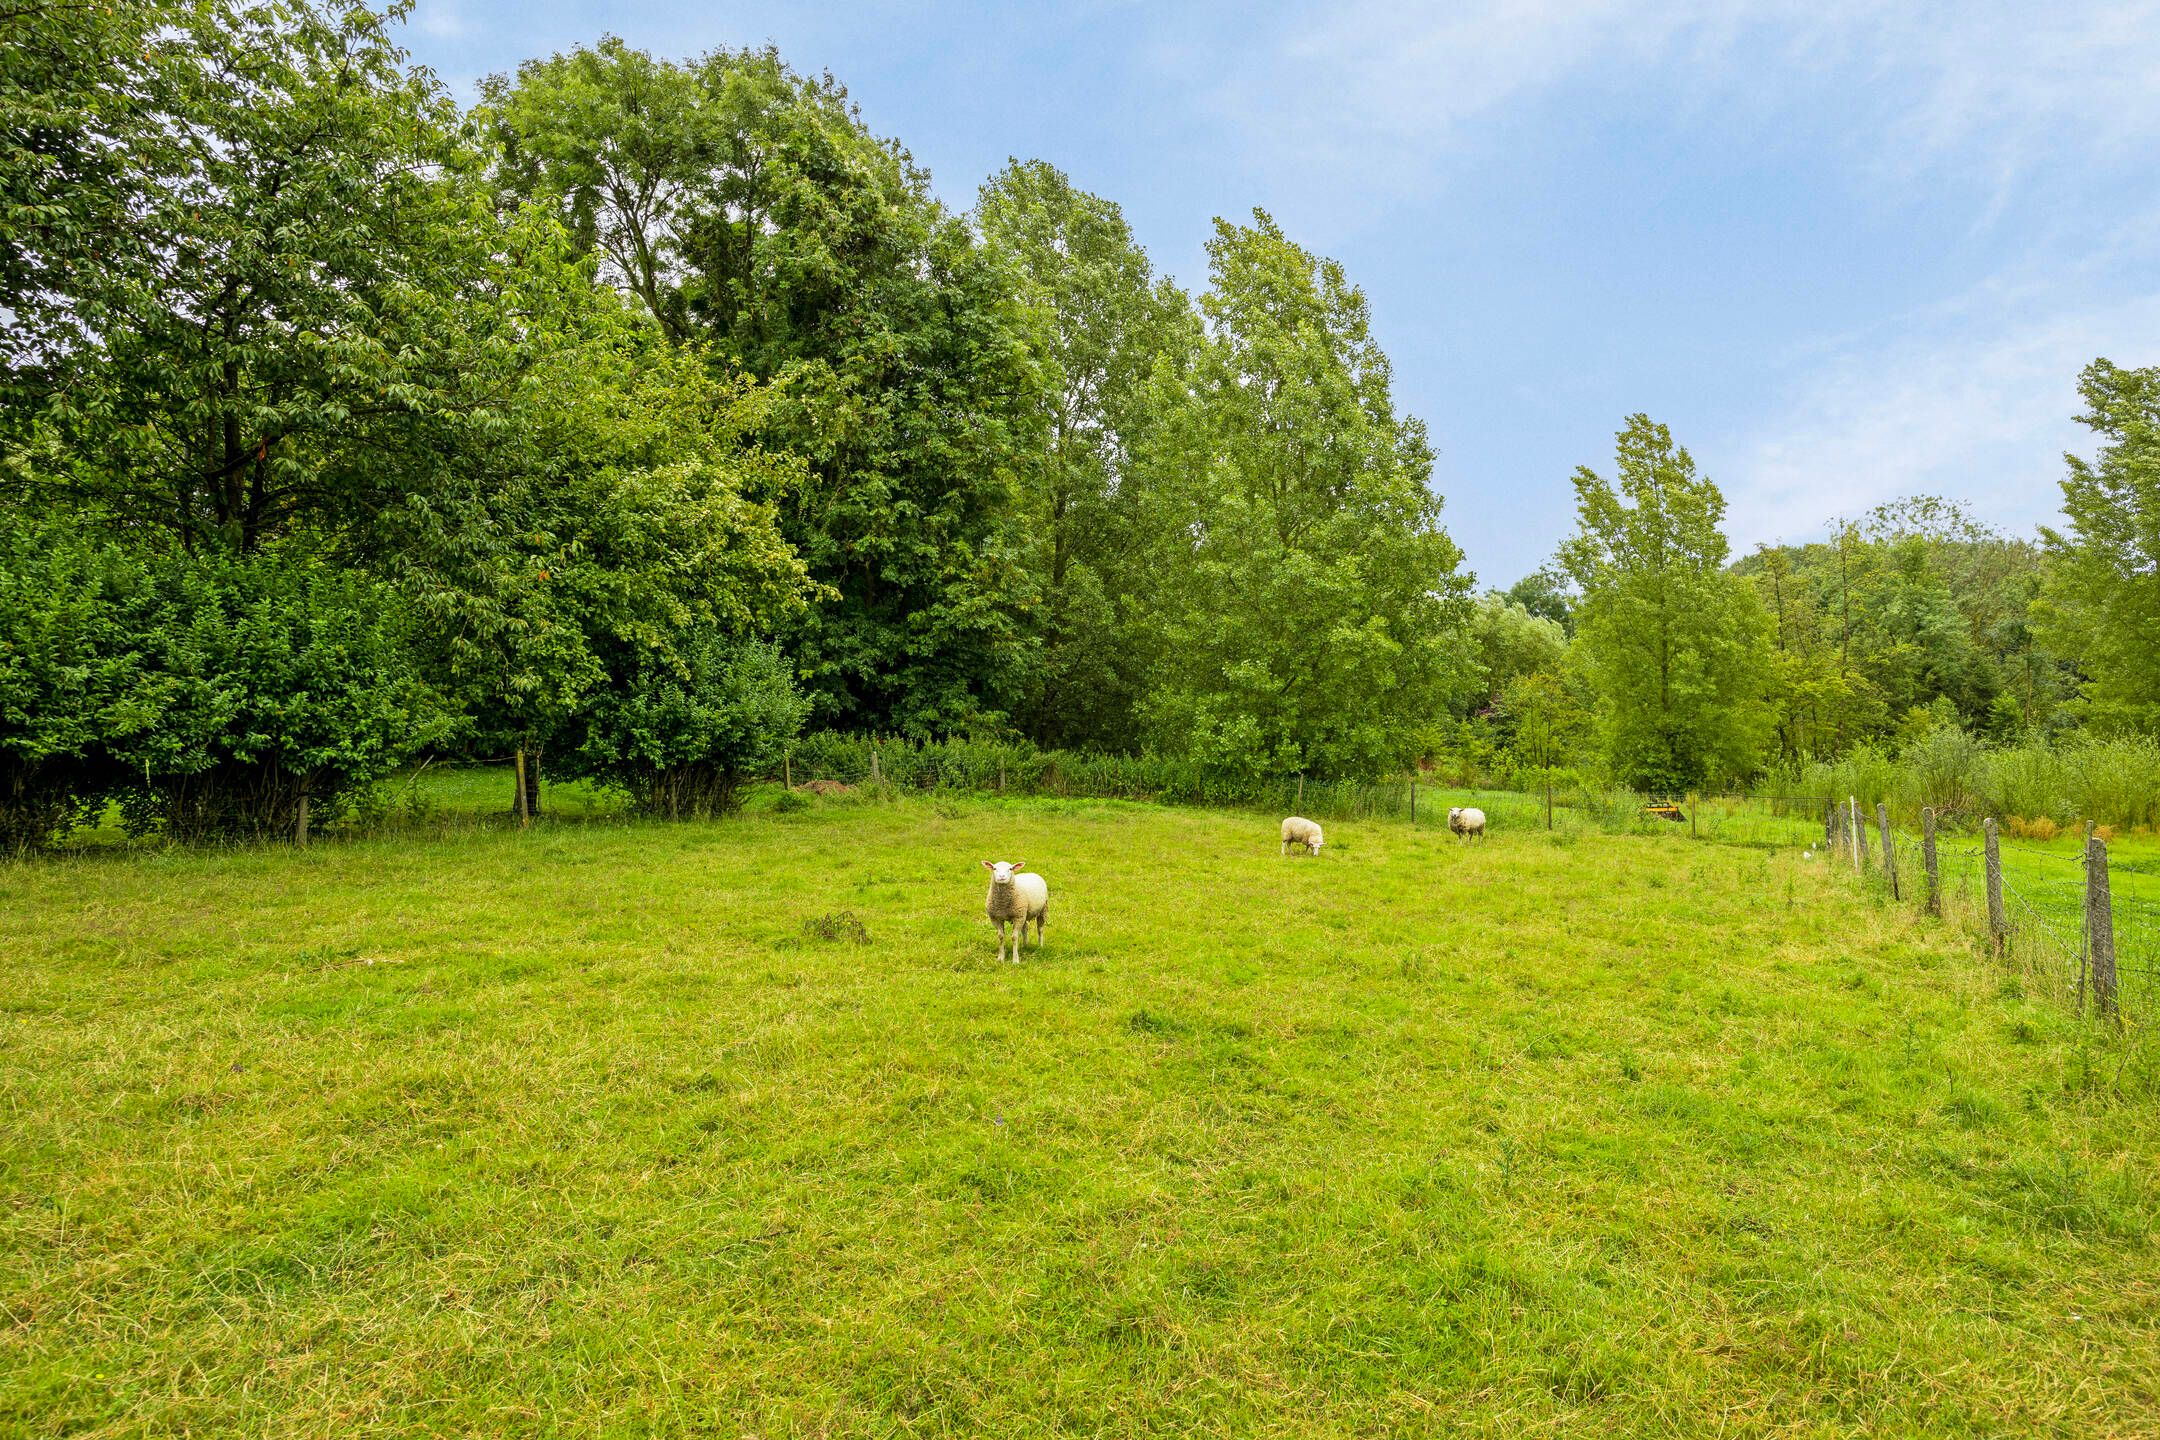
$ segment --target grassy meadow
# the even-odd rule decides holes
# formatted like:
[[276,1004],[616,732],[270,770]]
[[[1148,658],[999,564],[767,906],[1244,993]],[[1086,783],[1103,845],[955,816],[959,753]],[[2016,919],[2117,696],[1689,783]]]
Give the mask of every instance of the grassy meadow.
[[[550,792],[559,817],[524,833],[467,819],[307,849],[86,850],[0,872],[0,1434],[1460,1435],[2160,1434],[2160,1058],[2138,1030],[2117,1038],[2040,999],[1953,928],[1872,903],[1795,851],[1501,825],[1482,846],[1394,822],[1335,823],[1319,860],[1279,858],[1272,817],[1091,801],[831,800],[709,824],[627,824],[592,799]],[[1026,859],[1052,886],[1047,945],[1001,967],[982,911],[982,858]],[[447,777],[437,802],[500,808],[492,777]]]

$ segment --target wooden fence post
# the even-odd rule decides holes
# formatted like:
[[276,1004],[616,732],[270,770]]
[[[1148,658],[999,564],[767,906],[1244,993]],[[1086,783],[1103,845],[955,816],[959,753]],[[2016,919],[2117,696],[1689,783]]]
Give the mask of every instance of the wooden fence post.
[[309,838],[309,795],[304,789],[299,795],[297,801],[296,834],[296,842],[299,847],[306,848]]
[[1833,845],[1835,838],[1835,819],[1836,809],[1834,801],[1826,801],[1824,815],[1824,844],[1826,849],[1830,849]]
[[1864,873],[1864,826],[1860,818],[1856,796],[1849,796],[1848,807],[1849,837],[1856,874]]
[[1298,776],[1297,795],[1294,807],[1301,812],[1303,808],[1303,796],[1305,785],[1305,777],[1302,773]]
[[1922,813],[1923,837],[1923,857],[1926,875],[1925,906],[1930,915],[1940,917],[1942,913],[1941,892],[1937,845],[1937,816],[1934,807],[1924,807]]
[[516,785],[515,812],[519,826],[524,828],[529,822],[529,816],[527,795],[525,751],[522,746],[517,749],[515,757],[515,781]]
[[1997,822],[1992,816],[1983,822],[1985,888],[1988,914],[1988,928],[1991,946],[1999,956],[2005,949],[2008,928],[2004,908]]
[[1416,820],[1417,802],[1417,779],[1414,774],[1410,781],[1410,791],[1409,814],[1410,822],[1414,825]]
[[1886,802],[1879,802],[1876,807],[1884,858],[1885,869],[1889,882],[1893,900],[1901,899],[1899,888],[1894,848],[1894,840]]
[[2086,920],[2089,937],[2091,990],[2096,1013],[2104,1019],[2117,1019],[2116,990],[2116,961],[2111,899],[2105,841],[2091,837],[2086,846],[2087,877]]

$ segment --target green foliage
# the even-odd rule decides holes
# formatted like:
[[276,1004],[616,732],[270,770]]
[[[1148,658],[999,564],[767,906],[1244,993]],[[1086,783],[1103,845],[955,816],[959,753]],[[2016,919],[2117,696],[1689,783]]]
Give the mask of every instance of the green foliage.
[[1151,584],[1143,603],[1160,647],[1142,714],[1155,745],[1224,772],[1256,776],[1308,769],[1331,775],[1369,775],[1410,762],[1428,716],[1451,705],[1471,677],[1461,643],[1469,580],[1458,573],[1460,553],[1438,524],[1439,499],[1429,488],[1432,455],[1421,423],[1394,412],[1388,361],[1371,335],[1366,301],[1335,262],[1318,259],[1288,240],[1270,217],[1258,212],[1249,228],[1218,221],[1209,249],[1212,286],[1200,303],[1209,331],[1188,366],[1159,358],[1149,392],[1156,419],[1138,458],[1149,525]]
[[799,481],[801,465],[752,442],[772,403],[770,392],[739,377],[723,378],[697,355],[663,345],[604,296],[548,354],[525,367],[503,404],[516,423],[490,447],[459,455],[439,470],[431,493],[384,510],[369,533],[364,559],[416,599],[431,667],[474,719],[490,746],[577,744],[577,719],[612,679],[648,663],[669,664],[678,639],[716,628],[730,635],[772,634],[816,595],[802,561],[780,531],[777,509]]
[[836,82],[798,75],[770,51],[718,51],[684,66],[665,64],[610,39],[487,81],[484,120],[498,148],[497,179],[511,194],[548,205],[603,258],[603,273],[639,300],[666,334],[773,383],[778,397],[761,437],[801,458],[807,476],[779,513],[785,534],[831,597],[789,624],[786,639],[826,721],[938,734],[1005,711],[1020,688],[1026,657],[1010,499],[1036,419],[1028,322],[1004,271],[930,195],[927,178],[898,146],[869,135]]
[[1565,570],[1556,564],[1548,564],[1519,580],[1503,593],[1507,602],[1521,608],[1531,615],[1557,623],[1571,638],[1574,632],[1575,616],[1575,598],[1568,589],[1569,581]]
[[122,770],[114,749],[155,716],[135,707],[143,670],[134,619],[144,607],[151,582],[144,566],[114,547],[96,544],[59,527],[0,524],[0,854],[41,846],[100,804]]
[[712,629],[684,637],[667,657],[648,656],[599,695],[585,720],[583,737],[574,762],[578,771],[624,790],[641,811],[671,819],[725,814],[738,807],[743,782],[776,766],[801,727],[806,708],[785,660],[771,644],[730,640]]
[[1569,638],[1561,623],[1534,613],[1498,592],[1489,592],[1477,600],[1470,617],[1470,634],[1479,672],[1479,686],[1474,703],[1481,707],[1497,702],[1516,680],[1542,672],[1556,675],[1565,665]]
[[415,667],[404,611],[394,593],[363,577],[339,573],[304,552],[266,551],[253,556],[134,556],[116,546],[21,526],[8,528],[0,578],[5,630],[0,649],[0,836],[11,847],[36,846],[80,814],[119,798],[131,830],[161,829],[180,839],[291,836],[304,806],[316,823],[333,820],[352,799],[416,751],[445,738],[451,722]]
[[1878,507],[1859,522],[1838,524],[1829,543],[1761,548],[1735,568],[1751,577],[1773,622],[1772,683],[1777,752],[1786,760],[1834,754],[1861,740],[1885,740],[1911,711],[1949,703],[1961,727],[2001,739],[2056,728],[2068,678],[2061,662],[2040,643],[2028,614],[2041,582],[2039,548],[1981,527],[1957,507],[1931,497],[1917,497]]
[[1724,497],[1662,427],[1637,414],[1618,437],[1617,487],[1584,467],[1576,476],[1580,532],[1562,548],[1562,561],[1582,591],[1577,634],[1599,694],[1602,740],[1610,761],[1624,780],[1646,789],[1669,793],[1752,773],[1760,763],[1769,717],[1764,701],[1766,624],[1753,589],[1725,568]]
[[407,70],[382,17],[348,0],[180,5],[163,11],[140,92],[111,101],[128,111],[127,164],[99,177],[100,194],[84,206],[127,213],[130,236],[114,262],[68,266],[54,294],[31,307],[5,404],[8,431],[41,460],[28,476],[30,501],[99,509],[136,532],[162,531],[188,546],[248,550],[301,529],[362,525],[411,471],[384,453],[439,453],[443,430],[487,407],[488,353],[527,345],[519,281],[448,97],[426,72]]
[[2048,638],[2061,654],[2072,655],[2088,680],[2081,707],[2099,726],[2160,733],[2160,542],[2160,367],[2127,370],[2100,358],[2086,368],[2079,383],[2087,411],[2078,418],[2103,441],[2094,461],[2066,456],[2069,472],[2062,482],[2067,531],[2043,530],[2050,564],[2042,614]]
[[1182,351],[1192,343],[1190,306],[1169,281],[1157,281],[1116,204],[1074,188],[1065,174],[1040,161],[1012,162],[984,186],[973,218],[986,246],[1009,270],[1033,321],[1035,423],[1045,450],[1039,465],[1028,468],[1018,494],[1018,537],[1038,603],[1039,662],[1014,721],[1035,740],[1053,746],[1116,746],[1130,742],[1151,646],[1129,603],[1147,578],[1132,562],[1141,551],[1138,477],[1128,463],[1133,443],[1148,421],[1147,382],[1158,354]]
[[1819,761],[1771,779],[1771,787],[1818,804],[1855,795],[1865,807],[1882,800],[1910,824],[1923,806],[1935,807],[1947,821],[1975,826],[1982,818],[2050,820],[2066,828],[2085,820],[2114,826],[2160,826],[2160,742],[2145,737],[2080,735],[2061,740],[1990,744],[1954,727],[1940,725],[1896,748],[1863,743],[1833,761]]
[[114,746],[131,777],[121,802],[131,830],[157,827],[180,839],[291,837],[305,805],[311,819],[331,820],[356,795],[413,754],[445,738],[451,724],[413,663],[403,610],[392,592],[362,577],[338,573],[306,554],[272,551],[250,557],[165,557],[151,567],[157,589],[153,609],[136,617],[142,671],[129,706],[156,721]]

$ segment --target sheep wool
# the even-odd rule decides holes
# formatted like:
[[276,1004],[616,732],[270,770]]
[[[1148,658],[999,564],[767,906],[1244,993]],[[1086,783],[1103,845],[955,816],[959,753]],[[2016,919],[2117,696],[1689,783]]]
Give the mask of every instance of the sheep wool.
[[1450,807],[1448,814],[1449,829],[1458,836],[1483,838],[1486,827],[1486,817],[1482,809],[1471,807]]
[[986,900],[986,914],[997,928],[999,937],[998,960],[1005,959],[1007,925],[1013,925],[1012,960],[1017,964],[1028,924],[1031,920],[1035,923],[1037,948],[1041,947],[1048,900],[1047,882],[1040,874],[1023,871],[1024,862],[998,862],[985,860],[982,865],[992,872]]
[[1324,840],[1322,828],[1317,822],[1302,817],[1292,816],[1283,820],[1281,826],[1282,854],[1287,855],[1293,845],[1302,847],[1315,857],[1320,853]]

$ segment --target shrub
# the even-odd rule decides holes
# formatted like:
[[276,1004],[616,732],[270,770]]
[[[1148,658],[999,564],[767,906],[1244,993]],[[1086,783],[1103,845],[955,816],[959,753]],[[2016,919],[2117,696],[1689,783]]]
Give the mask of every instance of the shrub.
[[140,661],[128,621],[151,583],[142,563],[112,547],[85,543],[65,532],[11,524],[0,530],[0,853],[39,848],[101,804],[120,770],[109,745],[122,700],[137,688]]
[[333,819],[396,765],[448,733],[453,723],[416,669],[396,594],[365,578],[336,571],[314,556],[272,554],[245,557],[164,556],[152,563],[153,591],[128,620],[127,642],[137,658],[133,688],[109,714],[105,740],[122,770],[119,799],[131,833],[158,828],[183,841],[294,835],[302,823]]
[[35,847],[115,797],[133,833],[162,828],[182,839],[293,833],[303,812],[323,821],[448,726],[441,707],[414,671],[395,595],[367,581],[338,573],[305,553],[252,556],[137,555],[120,547],[15,524],[0,539],[0,846]]
[[712,816],[736,809],[744,781],[775,767],[799,731],[807,708],[782,655],[769,644],[732,640],[710,631],[695,633],[673,654],[647,654],[614,686],[603,691],[588,714],[575,764],[584,774],[625,791],[639,811],[671,818]]

